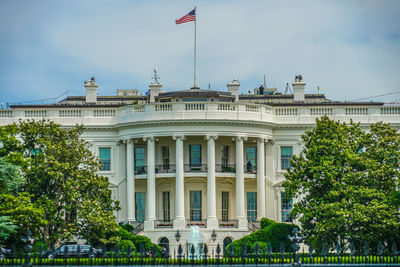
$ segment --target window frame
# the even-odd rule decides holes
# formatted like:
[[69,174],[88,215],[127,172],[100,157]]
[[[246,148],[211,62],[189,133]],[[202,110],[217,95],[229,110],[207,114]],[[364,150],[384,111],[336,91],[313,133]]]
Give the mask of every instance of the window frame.
[[[100,167],[100,171],[105,172],[110,172],[112,169],[112,147],[108,146],[102,146],[98,148],[99,157],[99,161],[101,165]],[[102,159],[102,150],[106,150],[104,149],[108,149],[109,153],[109,159]],[[108,162],[108,168],[108,169],[103,168],[107,165],[104,164],[105,161]]]

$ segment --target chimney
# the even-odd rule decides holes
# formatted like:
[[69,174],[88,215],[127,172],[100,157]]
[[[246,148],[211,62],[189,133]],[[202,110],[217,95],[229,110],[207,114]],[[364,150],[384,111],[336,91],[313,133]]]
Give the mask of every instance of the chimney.
[[240,84],[238,80],[236,79],[235,78],[232,82],[227,84],[228,91],[232,94],[231,95],[235,96],[235,102],[238,102],[239,100],[239,92]]
[[306,83],[302,81],[302,75],[297,75],[295,78],[295,82],[292,83],[292,85],[294,93],[294,101],[297,102],[304,102],[305,98],[305,87]]
[[91,77],[91,79],[87,81],[84,82],[84,86],[86,90],[86,97],[85,102],[88,103],[96,103],[97,101],[97,90],[98,86],[95,81],[95,77]]

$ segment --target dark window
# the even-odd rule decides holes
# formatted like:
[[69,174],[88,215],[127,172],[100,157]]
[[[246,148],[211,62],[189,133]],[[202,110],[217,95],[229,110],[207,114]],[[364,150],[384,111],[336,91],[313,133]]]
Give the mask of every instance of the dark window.
[[221,149],[222,155],[221,162],[223,167],[226,166],[228,166],[229,159],[228,148],[230,147],[226,146],[222,146]]
[[135,194],[135,211],[136,221],[141,222],[143,222],[145,218],[145,193],[143,192],[138,192],[136,193]]
[[169,147],[167,146],[163,146],[162,149],[162,155],[163,165],[163,169],[168,170],[169,168],[169,158],[170,160],[169,153]]
[[110,171],[111,169],[111,148],[107,147],[105,148],[99,148],[99,158],[101,165],[100,171]]
[[229,208],[229,192],[222,192],[222,221],[228,221],[229,217],[229,212],[228,214]]
[[257,213],[257,193],[255,192],[247,192],[247,215],[248,221],[256,221]]
[[291,168],[290,160],[292,156],[292,150],[293,150],[291,146],[282,146],[281,149],[281,169],[283,170],[287,170],[285,169]]
[[201,167],[201,145],[190,145],[190,167]]
[[202,219],[201,212],[202,214],[201,191],[190,191],[190,220],[193,221],[201,221]]
[[248,172],[253,172],[251,171],[256,170],[257,159],[256,157],[257,155],[256,151],[256,147],[246,147],[246,167]]
[[163,216],[164,222],[170,222],[170,192],[163,192]]
[[135,173],[137,174],[141,174],[145,173],[145,148],[143,147],[135,147],[134,152],[134,159]]
[[281,192],[281,210],[282,222],[292,222],[292,219],[290,215],[291,212],[293,207],[292,198],[289,198],[287,197],[285,192]]

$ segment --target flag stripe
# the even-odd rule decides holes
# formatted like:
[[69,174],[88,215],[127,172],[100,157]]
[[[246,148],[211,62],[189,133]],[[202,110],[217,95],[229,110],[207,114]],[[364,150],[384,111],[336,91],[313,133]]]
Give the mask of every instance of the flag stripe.
[[195,21],[196,20],[195,9],[193,10],[181,18],[176,20],[175,19],[176,24],[180,24],[192,21]]

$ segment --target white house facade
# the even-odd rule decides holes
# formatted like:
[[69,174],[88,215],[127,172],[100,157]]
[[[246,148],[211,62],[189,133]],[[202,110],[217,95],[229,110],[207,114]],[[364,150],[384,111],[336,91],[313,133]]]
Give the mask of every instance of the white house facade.
[[120,201],[121,210],[116,215],[118,223],[131,223],[138,233],[148,236],[155,243],[169,243],[171,248],[190,243],[190,226],[197,224],[206,244],[211,248],[217,244],[223,245],[242,237],[257,228],[261,218],[266,217],[279,222],[288,222],[293,200],[285,198],[282,186],[285,171],[290,165],[290,159],[293,154],[299,154],[302,149],[301,133],[315,126],[315,118],[326,114],[333,119],[347,122],[351,119],[367,129],[370,124],[381,121],[390,123],[399,130],[400,124],[400,107],[377,102],[337,102],[326,99],[322,94],[305,95],[305,84],[299,75],[293,83],[294,94],[282,94],[273,89],[259,87],[253,94],[239,95],[239,82],[235,80],[227,85],[227,91],[215,91],[196,88],[172,92],[163,92],[160,84],[151,84],[148,96],[139,96],[137,90],[117,90],[117,96],[102,97],[97,95],[97,85],[94,79],[85,82],[86,96],[68,97],[59,103],[46,105],[12,105],[10,109],[0,109],[0,126],[16,122],[22,119],[49,119],[66,127],[82,124],[86,127],[83,138],[88,141],[102,163],[101,174],[109,178],[113,198]]

